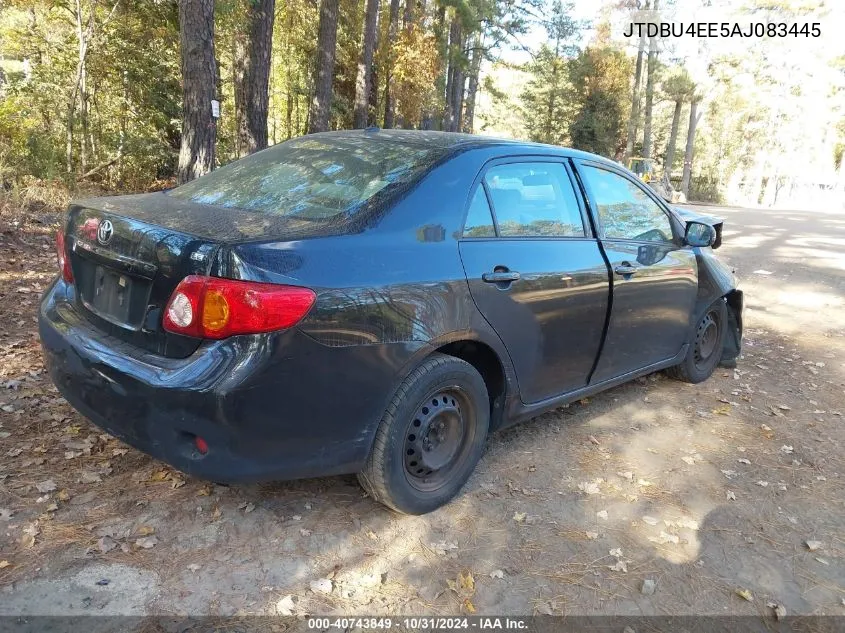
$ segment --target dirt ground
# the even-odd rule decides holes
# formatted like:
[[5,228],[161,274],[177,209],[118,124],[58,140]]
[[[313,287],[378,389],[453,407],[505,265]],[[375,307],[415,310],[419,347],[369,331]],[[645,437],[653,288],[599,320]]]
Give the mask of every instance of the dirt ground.
[[721,209],[711,210],[726,217],[725,244],[718,253],[736,268],[746,295],[744,352],[736,370],[720,369],[710,381],[692,387],[655,374],[493,436],[480,466],[456,502],[426,517],[398,517],[363,495],[353,475],[262,486],[224,488],[186,477],[104,435],[67,405],[45,377],[36,330],[37,297],[54,274],[53,215],[0,218],[0,614],[423,614],[493,613],[500,614],[771,614],[778,604],[789,614],[845,614],[845,396],[845,214]]

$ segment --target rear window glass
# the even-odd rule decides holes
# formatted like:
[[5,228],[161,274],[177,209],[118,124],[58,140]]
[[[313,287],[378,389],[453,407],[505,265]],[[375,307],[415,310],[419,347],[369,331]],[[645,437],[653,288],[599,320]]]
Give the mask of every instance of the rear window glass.
[[346,213],[351,213],[378,195],[388,195],[392,191],[415,182],[440,156],[443,150],[421,145],[363,137],[333,138],[303,137],[282,143],[224,166],[198,179],[171,190],[168,195],[198,203],[306,219],[322,220]]

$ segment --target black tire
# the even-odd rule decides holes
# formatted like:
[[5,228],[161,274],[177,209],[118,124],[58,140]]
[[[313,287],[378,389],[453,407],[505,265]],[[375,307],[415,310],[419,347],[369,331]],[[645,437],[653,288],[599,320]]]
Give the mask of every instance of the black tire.
[[415,515],[431,512],[453,499],[470,476],[482,454],[489,426],[489,400],[485,383],[476,369],[463,360],[438,353],[428,358],[402,382],[380,422],[371,451],[364,468],[358,475],[359,482],[372,497],[397,512]]
[[728,324],[727,306],[724,299],[720,298],[708,307],[696,325],[691,338],[691,342],[685,359],[679,364],[668,369],[667,373],[673,378],[693,384],[702,382],[712,375],[722,356]]

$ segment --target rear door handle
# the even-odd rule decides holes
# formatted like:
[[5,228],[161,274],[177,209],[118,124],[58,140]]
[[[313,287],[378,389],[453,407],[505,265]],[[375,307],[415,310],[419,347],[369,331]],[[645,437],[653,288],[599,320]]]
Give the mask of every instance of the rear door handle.
[[499,271],[495,272],[482,274],[482,280],[487,283],[507,283],[516,281],[520,279],[520,273],[513,271]]
[[636,274],[638,268],[634,266],[627,264],[622,264],[615,267],[615,273],[624,276],[628,276]]

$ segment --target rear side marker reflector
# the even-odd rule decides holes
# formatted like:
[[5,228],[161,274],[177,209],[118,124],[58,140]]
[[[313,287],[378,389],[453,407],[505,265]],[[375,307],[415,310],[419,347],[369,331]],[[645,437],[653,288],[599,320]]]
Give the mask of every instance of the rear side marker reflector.
[[234,280],[194,275],[183,279],[173,293],[164,312],[163,327],[167,331],[188,336],[210,339],[220,339],[239,334],[254,334],[284,329],[294,326],[305,316],[314,304],[316,296],[312,290],[302,287]]
[[72,283],[74,281],[73,274],[67,252],[64,232],[60,228],[56,238],[56,250],[58,267],[62,275],[63,280],[68,283]]
[[200,454],[205,455],[208,453],[208,445],[206,441],[202,437],[196,436],[195,439],[195,445],[197,450]]

